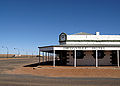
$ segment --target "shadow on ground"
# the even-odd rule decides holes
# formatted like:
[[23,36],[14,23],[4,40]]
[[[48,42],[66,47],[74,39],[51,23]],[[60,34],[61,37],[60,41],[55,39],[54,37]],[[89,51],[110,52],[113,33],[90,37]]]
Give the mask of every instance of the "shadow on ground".
[[[46,62],[36,63],[23,66],[24,67],[36,67],[41,65],[45,65],[52,66],[53,65],[53,61],[48,61]],[[57,61],[56,62],[56,66],[60,66],[62,64],[58,64],[61,62]]]
[[[45,66],[53,66],[53,61],[46,61],[48,62],[35,63],[23,66],[24,67],[33,67],[42,66],[40,65]],[[71,65],[64,65],[60,63],[62,62],[58,61],[55,61],[55,65],[58,66],[73,66]],[[113,66],[111,67],[117,67],[117,65],[99,65],[99,67],[105,67],[105,66],[109,67]],[[82,66],[80,67],[84,66],[95,67],[95,65],[76,65],[78,66]]]

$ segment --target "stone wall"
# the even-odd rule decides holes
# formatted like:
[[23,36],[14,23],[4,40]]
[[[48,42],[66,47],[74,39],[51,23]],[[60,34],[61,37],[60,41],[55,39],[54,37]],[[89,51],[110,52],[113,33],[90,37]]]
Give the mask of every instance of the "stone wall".
[[74,60],[73,55],[73,51],[68,51],[67,54],[67,65],[74,65]]
[[92,55],[94,53],[91,51],[85,51],[84,53],[85,55],[83,59],[77,59],[77,65],[95,65],[95,60]]
[[[77,61],[77,66],[93,66],[97,63],[94,62],[96,61],[94,57],[93,56],[93,51],[84,51],[85,56],[84,57],[83,59],[77,59],[76,63]],[[104,51],[105,56],[104,57],[104,58],[98,60],[98,64],[101,65],[112,65],[111,61],[110,57],[111,58],[110,54],[112,53],[109,51]],[[67,54],[67,65],[74,65],[74,60],[73,55],[74,57],[73,51],[68,51]]]
[[103,59],[99,59],[99,60],[98,64],[101,65],[112,65],[111,60],[111,55],[110,57],[111,52],[109,51],[104,51],[105,56],[104,57]]

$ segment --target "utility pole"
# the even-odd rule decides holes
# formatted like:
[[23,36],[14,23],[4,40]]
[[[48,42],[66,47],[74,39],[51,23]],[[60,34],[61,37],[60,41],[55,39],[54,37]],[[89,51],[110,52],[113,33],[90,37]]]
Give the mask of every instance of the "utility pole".
[[6,47],[2,46],[2,48],[6,48],[7,50],[7,57],[8,59],[9,50],[7,46]]

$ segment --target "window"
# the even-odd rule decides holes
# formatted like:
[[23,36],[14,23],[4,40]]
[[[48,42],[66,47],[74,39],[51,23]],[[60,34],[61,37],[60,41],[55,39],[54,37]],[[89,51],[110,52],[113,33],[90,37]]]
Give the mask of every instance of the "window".
[[77,50],[76,53],[76,58],[79,59],[83,59],[85,55],[84,52],[84,51]]

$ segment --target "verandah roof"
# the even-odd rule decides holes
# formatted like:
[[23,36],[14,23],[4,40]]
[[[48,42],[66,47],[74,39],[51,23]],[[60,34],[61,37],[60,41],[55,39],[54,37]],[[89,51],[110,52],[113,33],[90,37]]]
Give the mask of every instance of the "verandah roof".
[[76,44],[72,45],[74,44],[68,44],[70,45],[67,44],[65,45],[56,45],[50,46],[38,47],[40,51],[46,52],[56,50],[120,50],[120,43],[119,45],[111,44],[84,44],[74,45]]
[[120,44],[67,44],[63,45],[53,45],[49,46],[37,47],[40,48],[53,47],[120,47]]

